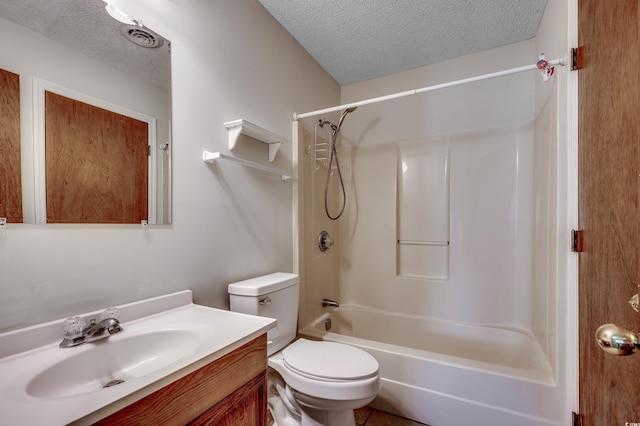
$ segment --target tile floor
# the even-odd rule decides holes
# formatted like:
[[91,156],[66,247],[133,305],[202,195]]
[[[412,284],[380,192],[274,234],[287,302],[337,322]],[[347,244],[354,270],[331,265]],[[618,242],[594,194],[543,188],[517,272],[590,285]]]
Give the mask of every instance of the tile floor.
[[355,411],[356,426],[429,426],[424,424],[400,417],[384,412],[373,409],[369,407],[364,407]]
[[[355,411],[356,426],[429,426],[424,424],[410,420],[387,413],[373,409],[369,407],[363,407]],[[273,420],[270,412],[268,412],[268,424],[269,426],[273,425]]]

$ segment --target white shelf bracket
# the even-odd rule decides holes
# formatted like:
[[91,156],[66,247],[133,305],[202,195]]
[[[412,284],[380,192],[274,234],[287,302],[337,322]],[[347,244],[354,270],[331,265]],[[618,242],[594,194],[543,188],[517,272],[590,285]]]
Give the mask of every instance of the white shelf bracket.
[[281,144],[281,138],[277,135],[246,120],[240,119],[224,123],[224,126],[228,129],[229,141],[229,149],[232,150],[236,147],[237,142],[241,134],[244,134],[254,139],[268,144],[268,152],[269,162],[273,162]]
[[203,161],[207,163],[214,163],[218,159],[224,159],[233,161],[249,167],[261,170],[269,173],[276,174],[280,175],[282,181],[288,181],[293,179],[292,176],[278,169],[272,167],[266,166],[236,157],[223,154],[219,152],[213,152],[203,151]]

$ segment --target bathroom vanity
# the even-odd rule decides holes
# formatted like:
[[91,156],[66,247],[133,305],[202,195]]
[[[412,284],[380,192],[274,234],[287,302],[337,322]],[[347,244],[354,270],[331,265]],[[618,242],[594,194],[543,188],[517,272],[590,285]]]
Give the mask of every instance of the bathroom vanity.
[[263,335],[222,357],[96,423],[98,425],[150,424],[203,425],[211,424],[222,425],[266,425],[266,334]]
[[[119,306],[122,331],[102,340],[69,348],[58,347],[62,337],[62,320],[0,334],[0,410],[5,424],[61,424],[84,425],[95,424],[266,425],[266,403],[267,331],[275,326],[275,320],[236,313],[192,304],[191,291],[183,292]],[[88,321],[99,316],[100,311],[81,315]]]

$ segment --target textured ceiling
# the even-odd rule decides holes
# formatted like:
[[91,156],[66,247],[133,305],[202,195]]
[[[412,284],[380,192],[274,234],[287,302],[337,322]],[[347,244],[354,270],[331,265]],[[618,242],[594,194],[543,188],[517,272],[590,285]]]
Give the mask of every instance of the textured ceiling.
[[[353,83],[532,38],[536,34],[547,0],[258,0],[320,64],[341,85]],[[162,87],[169,87],[170,73],[168,43],[158,49],[146,49],[130,43],[119,32],[119,24],[106,14],[102,0],[0,0],[0,16],[10,20],[139,77],[149,80]]]
[[[127,40],[120,32],[121,24],[106,13],[103,0],[0,0],[0,16],[101,61],[109,64],[125,72],[144,79],[164,88],[168,88],[170,84],[170,62],[169,43],[165,42],[163,46],[153,49],[138,46]],[[19,48],[19,39],[14,44]]]
[[327,72],[341,85],[354,83],[442,61],[456,57],[532,38],[536,34],[547,0],[258,0]]

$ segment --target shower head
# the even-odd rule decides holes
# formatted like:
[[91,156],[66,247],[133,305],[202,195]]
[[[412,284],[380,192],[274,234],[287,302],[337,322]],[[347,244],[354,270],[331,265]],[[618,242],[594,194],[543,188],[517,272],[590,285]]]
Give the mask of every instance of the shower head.
[[335,131],[337,133],[340,131],[341,125],[343,121],[347,114],[352,112],[356,110],[358,108],[356,107],[352,107],[344,110],[339,119],[338,124]]
[[[325,124],[329,124],[331,129],[331,135],[330,152],[331,152],[327,166],[327,177],[325,183],[324,201],[325,211],[329,219],[335,220],[342,216],[347,202],[345,189],[337,153],[336,148],[336,143],[337,137],[344,119],[345,119],[346,115],[356,110],[357,107],[352,107],[344,110],[339,119],[337,126],[327,121],[320,120],[319,125],[321,128]],[[332,216],[329,211],[328,202],[328,193],[330,178],[333,173],[333,168],[334,161],[340,184],[342,199],[343,200],[340,212],[336,216]]]

